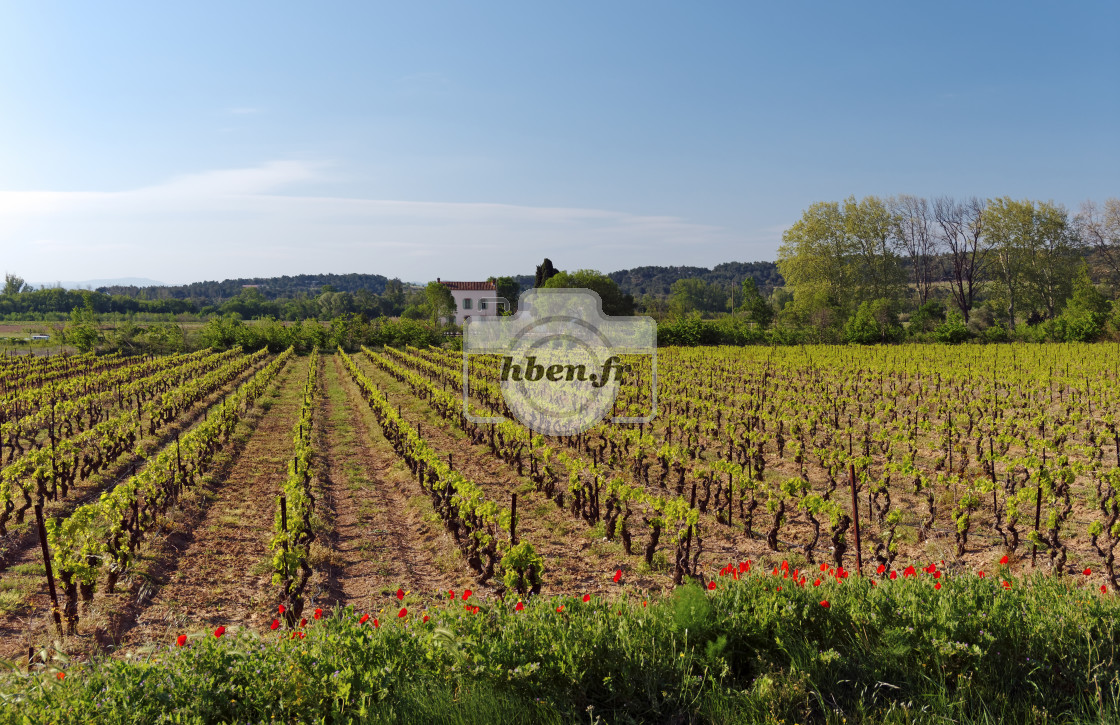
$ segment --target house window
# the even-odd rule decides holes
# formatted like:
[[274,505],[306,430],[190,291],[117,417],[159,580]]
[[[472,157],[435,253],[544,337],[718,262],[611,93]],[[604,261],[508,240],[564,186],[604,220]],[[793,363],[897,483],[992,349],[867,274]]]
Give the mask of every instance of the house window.
[[481,310],[486,310],[487,308],[487,301],[484,299],[480,299],[478,309]]
[[469,298],[465,298],[463,301],[463,309],[468,310],[472,309],[472,300]]

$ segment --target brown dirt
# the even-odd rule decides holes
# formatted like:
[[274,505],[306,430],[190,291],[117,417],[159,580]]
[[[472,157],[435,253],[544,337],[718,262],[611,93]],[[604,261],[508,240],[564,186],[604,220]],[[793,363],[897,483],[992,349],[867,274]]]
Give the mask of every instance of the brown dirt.
[[[50,601],[38,536],[33,530],[29,539],[19,538],[12,542],[21,546],[8,560],[7,569],[0,573],[0,589],[27,590],[21,605],[0,616],[0,657],[14,659],[25,656],[29,645],[42,646],[58,636],[50,617]],[[157,438],[146,436],[141,444],[142,456],[125,459],[108,473],[85,482],[80,482],[67,501],[48,504],[48,516],[66,515],[80,504],[88,502],[125,480],[149,458],[171,443],[176,432],[185,432],[198,423],[207,410],[255,373],[262,365],[249,370],[237,379],[198,403]],[[102,597],[99,591],[93,603],[82,607],[80,614],[87,623],[95,622],[90,628],[79,625],[79,637],[67,641],[67,650],[91,651],[112,644],[112,638],[106,635],[105,617],[118,621],[107,598]],[[115,598],[120,599],[127,584],[121,581]],[[147,573],[140,573],[141,578],[148,582]],[[141,590],[150,585],[140,584]],[[145,554],[142,550],[140,565]],[[104,480],[111,476],[107,485]]]
[[[896,564],[936,562],[950,570],[969,571],[990,568],[1005,550],[992,524],[990,498],[984,498],[973,516],[973,526],[963,555],[957,555],[953,523],[944,519],[956,504],[957,496],[950,490],[940,489],[937,496],[938,520],[932,528],[922,530],[916,522],[925,517],[926,501],[904,487],[894,487],[891,491],[895,509],[903,513],[904,521],[899,525],[897,542],[899,549]],[[779,552],[769,551],[764,536],[772,524],[772,515],[765,509],[765,499],[761,497],[754,513],[753,537],[748,537],[737,512],[734,527],[718,523],[713,513],[700,515],[704,533],[704,554],[701,558],[701,569],[709,576],[725,564],[749,558],[769,568],[784,558],[804,563],[803,547],[811,540],[811,529],[805,513],[787,507],[785,520],[779,533]],[[1091,506],[1078,505],[1076,494],[1074,511],[1063,531],[1063,542],[1067,545],[1070,559],[1068,571],[1079,571],[1086,564],[1098,560],[1082,533],[1097,515]],[[861,491],[859,498],[861,525],[863,529],[862,556],[865,573],[872,573],[876,565],[872,535],[879,530],[866,491]],[[767,451],[766,485],[776,486],[784,479],[800,476],[800,469],[789,454],[780,459],[774,451]],[[933,433],[920,436],[918,463],[927,470],[931,469],[937,443]],[[832,563],[832,552],[826,526],[822,525],[821,535],[814,550],[814,561]],[[708,449],[703,455],[704,460],[714,460],[727,442],[704,434],[701,439]],[[844,511],[850,512],[847,476],[842,474],[839,487],[833,495]],[[1011,557],[1013,570],[1025,570],[1030,558],[1029,542]],[[855,571],[856,566],[853,530],[848,530],[845,566]],[[663,442],[668,424],[665,416],[659,416],[650,430],[659,442]],[[826,486],[823,474],[811,463],[806,468],[817,492]],[[1044,548],[1040,550],[1037,566],[1043,571],[1049,568]],[[652,485],[646,487],[651,493],[666,495],[668,490]],[[615,468],[624,478],[640,485],[627,471]],[[658,463],[651,468],[651,481],[661,471]],[[1020,529],[1024,536],[1030,526],[1020,522]],[[564,448],[569,455],[579,455],[573,448]],[[482,409],[484,405],[472,396],[472,401]]]
[[[75,482],[65,500],[44,502],[44,515],[46,519],[67,517],[75,509],[98,498],[105,491],[110,491],[143,467],[146,461],[196,424],[208,410],[266,365],[266,361],[249,368],[233,381],[205,397],[153,436],[147,433],[147,424],[142,425],[143,437],[136,445],[139,455],[127,452],[103,472]],[[9,535],[0,538],[0,577],[9,566],[27,562],[28,551],[33,559],[41,559],[33,509],[29,509],[24,524],[16,524],[14,517],[8,526]]]
[[153,574],[163,584],[149,596],[130,606],[114,636],[123,648],[151,642],[166,641],[177,634],[201,628],[259,626],[272,618],[276,595],[271,583],[271,556],[269,547],[280,487],[286,475],[291,445],[291,430],[298,414],[307,358],[290,361],[262,402],[271,401],[270,407],[259,418],[245,445],[215,485],[210,486],[195,518],[166,539],[164,550],[173,552]]
[[513,467],[490,455],[487,446],[474,446],[464,433],[440,417],[405,385],[388,376],[361,354],[353,357],[366,375],[379,386],[393,405],[399,404],[403,415],[408,422],[421,425],[423,437],[436,450],[452,454],[454,467],[483,489],[489,499],[508,507],[512,493],[518,492],[518,513],[517,532],[519,540],[530,542],[545,561],[543,594],[582,594],[604,589],[618,589],[610,579],[615,569],[622,567],[627,585],[643,590],[660,590],[672,587],[669,571],[648,571],[641,560],[637,543],[641,537],[635,537],[634,555],[627,557],[620,542],[608,542],[600,531],[587,527],[585,522],[570,515],[536,490],[529,477],[518,477]]
[[[710,577],[727,563],[751,559],[755,561],[772,558],[774,553],[768,551],[764,537],[770,518],[756,509],[752,529],[753,537],[748,535],[736,511],[732,527],[719,523],[711,509],[708,513],[700,515],[702,543],[699,571],[704,572]],[[636,512],[631,519],[631,530],[634,537],[634,551],[638,552],[649,539]],[[553,447],[569,455],[590,462],[590,456],[561,444],[560,439],[552,439]],[[675,488],[662,488],[654,484],[645,487],[650,493],[669,498],[676,496]],[[632,477],[628,469],[614,468],[613,472],[639,486],[644,485]],[[485,446],[476,449],[481,455],[485,455],[499,465],[512,470],[512,466],[490,455]],[[663,531],[658,550],[665,552],[667,557],[671,559],[673,550],[666,545],[667,533]],[[408,387],[398,384],[388,376],[383,376],[387,384],[397,384],[403,391],[408,391]],[[471,402],[481,410],[485,409],[484,404],[472,395]],[[817,548],[817,560],[828,556],[828,552]],[[574,526],[582,525],[583,521],[568,517]],[[651,480],[655,480],[658,469],[656,464],[651,472]],[[690,488],[686,488],[683,493],[687,499],[691,494]],[[371,369],[376,367],[367,361],[363,354],[362,359]],[[433,418],[442,426],[448,425],[445,421]],[[538,494],[542,500],[548,500],[542,495]],[[791,513],[788,518],[792,519],[795,515]]]
[[318,473],[330,522],[329,541],[332,549],[323,566],[325,576],[323,602],[328,605],[352,605],[359,610],[373,610],[396,603],[395,593],[399,588],[424,595],[473,585],[450,537],[443,530],[418,486],[398,460],[337,355],[324,359],[319,427],[321,459]]

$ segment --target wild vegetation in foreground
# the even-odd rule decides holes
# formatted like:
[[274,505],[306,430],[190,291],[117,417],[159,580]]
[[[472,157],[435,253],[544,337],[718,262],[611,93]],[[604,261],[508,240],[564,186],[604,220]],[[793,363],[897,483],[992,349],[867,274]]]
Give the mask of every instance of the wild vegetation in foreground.
[[1120,717],[1120,600],[1072,577],[1017,579],[1000,563],[987,572],[944,573],[936,566],[859,579],[840,568],[799,572],[787,563],[766,572],[742,562],[729,564],[705,589],[685,585],[664,598],[645,599],[618,574],[617,595],[476,601],[469,590],[444,592],[439,601],[400,591],[399,607],[374,612],[314,610],[290,629],[279,612],[271,630],[261,635],[250,629],[170,633],[168,641],[122,659],[98,659],[72,668],[59,655],[24,671],[13,666],[2,686],[3,722],[196,723],[221,722],[488,722],[696,722],[711,723],[1108,722]]

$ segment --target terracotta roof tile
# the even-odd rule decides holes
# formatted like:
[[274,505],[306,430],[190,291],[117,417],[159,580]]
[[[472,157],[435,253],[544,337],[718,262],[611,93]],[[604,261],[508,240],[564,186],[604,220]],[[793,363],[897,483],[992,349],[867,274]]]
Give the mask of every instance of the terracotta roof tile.
[[492,291],[496,290],[495,284],[491,282],[460,282],[444,281],[440,280],[440,283],[452,290],[463,291]]

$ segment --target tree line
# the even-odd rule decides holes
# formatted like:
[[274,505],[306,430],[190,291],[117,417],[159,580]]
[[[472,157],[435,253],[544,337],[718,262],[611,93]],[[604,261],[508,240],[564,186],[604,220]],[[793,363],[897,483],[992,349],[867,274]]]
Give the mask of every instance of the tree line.
[[[1120,279],[1120,199],[1110,198],[1102,204],[1086,201],[1075,214],[1052,201],[939,197],[931,199],[902,195],[815,203],[784,233],[777,264],[787,284],[770,298],[776,324],[809,332],[823,339],[875,342],[934,334],[953,342],[975,336],[991,340],[1008,339],[1092,340],[1109,333]],[[910,318],[904,330],[899,318],[902,312]]]

